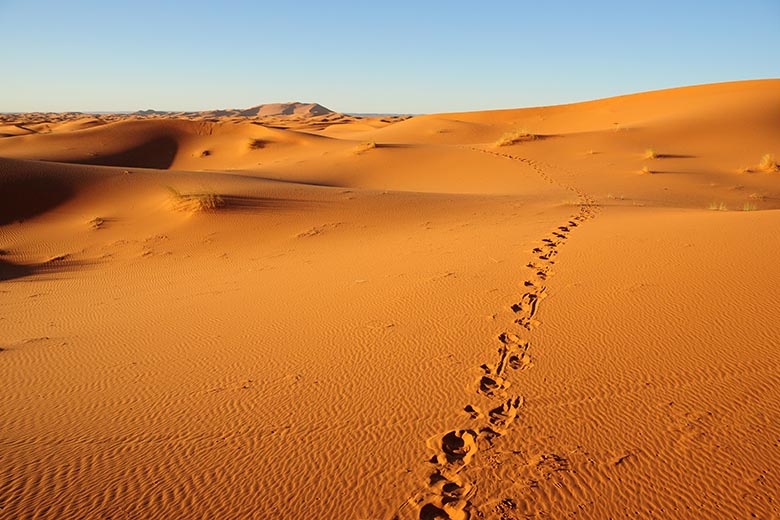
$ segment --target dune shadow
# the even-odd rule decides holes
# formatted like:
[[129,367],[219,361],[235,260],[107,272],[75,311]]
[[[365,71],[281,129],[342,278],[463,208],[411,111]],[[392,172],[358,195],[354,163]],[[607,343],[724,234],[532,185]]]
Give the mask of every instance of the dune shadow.
[[376,148],[399,149],[408,149],[416,147],[414,144],[400,143],[376,143],[375,146]]
[[96,154],[88,158],[72,161],[78,164],[107,166],[164,169],[170,168],[176,156],[178,149],[178,144],[176,140],[170,137],[160,137],[148,141],[142,144],[114,154],[102,155]]
[[677,154],[657,154],[656,158],[661,159],[692,159],[698,157],[693,155]]
[[40,179],[10,179],[4,182],[0,177],[0,226],[17,221],[21,221],[43,213],[65,202],[74,195],[75,190],[68,184],[54,178]]
[[280,210],[293,208],[298,209],[306,209],[321,205],[323,202],[308,200],[251,196],[218,194],[220,201],[219,211],[244,212],[254,212]]
[[[298,179],[289,179],[265,176],[251,175],[239,175],[242,177],[255,180],[268,181],[278,183],[308,186],[337,188],[344,187],[338,184],[323,182],[318,180]],[[223,170],[212,170],[215,171],[225,171]]]
[[17,264],[0,259],[0,282],[28,276],[36,272],[32,266]]
[[56,274],[74,271],[86,265],[86,262],[67,259],[67,256],[53,258],[53,259],[37,264],[20,264],[0,259],[0,282],[16,280],[36,275],[51,274]]

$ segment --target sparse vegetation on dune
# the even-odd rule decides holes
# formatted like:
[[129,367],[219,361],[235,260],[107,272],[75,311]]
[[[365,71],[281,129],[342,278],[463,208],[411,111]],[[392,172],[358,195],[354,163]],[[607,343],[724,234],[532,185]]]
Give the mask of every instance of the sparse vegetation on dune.
[[651,174],[653,173],[648,166],[644,165],[640,170],[640,173],[645,174]]
[[361,154],[366,152],[377,147],[376,143],[373,141],[363,142],[358,144],[353,150],[353,154]]
[[105,221],[106,220],[100,217],[96,217],[88,221],[88,225],[93,229],[99,229],[104,225]]
[[716,211],[728,211],[728,208],[724,202],[718,202],[720,203],[712,202],[711,202],[708,207],[709,210]]
[[211,192],[202,192],[185,194],[170,186],[167,186],[170,196],[170,200],[173,207],[176,211],[196,212],[214,210],[224,206],[224,200],[218,194]]
[[756,204],[748,202],[745,202],[743,206],[743,211],[755,211],[758,209]]
[[504,133],[494,144],[496,147],[509,146],[521,142],[536,140],[537,135],[525,129],[520,129]]
[[659,158],[659,154],[657,152],[654,148],[647,148],[644,153],[643,158],[648,160],[655,159]]
[[780,172],[780,165],[773,154],[767,153],[762,156],[757,166],[753,168],[747,168],[745,167],[738,169],[738,173],[742,174],[747,173],[766,172],[767,173]]
[[760,171],[767,172],[776,172],[780,171],[780,164],[776,160],[774,155],[768,153],[763,155],[759,163],[758,168]]
[[251,150],[257,150],[265,148],[265,147],[268,143],[268,142],[262,139],[253,138],[249,140],[248,148]]

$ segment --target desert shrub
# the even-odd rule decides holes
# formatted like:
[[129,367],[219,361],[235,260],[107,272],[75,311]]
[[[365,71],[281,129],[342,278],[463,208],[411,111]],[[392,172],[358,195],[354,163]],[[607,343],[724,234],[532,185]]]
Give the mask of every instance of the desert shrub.
[[196,212],[214,210],[224,205],[224,201],[218,194],[211,192],[202,192],[185,194],[170,186],[167,187],[170,194],[170,198],[173,208],[179,211],[183,211]]
[[537,136],[533,133],[525,129],[521,129],[504,133],[495,143],[495,147],[509,146],[520,142],[536,140]]
[[774,155],[768,153],[763,155],[759,163],[758,168],[760,171],[769,172],[776,172],[780,171],[780,165],[776,160]]
[[373,141],[363,142],[358,144],[352,151],[356,154],[361,154],[373,149],[377,147],[376,143]]

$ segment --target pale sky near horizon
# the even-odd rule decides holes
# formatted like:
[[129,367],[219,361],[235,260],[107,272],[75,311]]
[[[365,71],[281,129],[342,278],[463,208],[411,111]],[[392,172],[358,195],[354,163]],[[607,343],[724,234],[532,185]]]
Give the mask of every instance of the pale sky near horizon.
[[460,111],[558,104],[671,87],[725,81],[780,77],[780,0],[704,1],[680,0],[643,3],[628,1],[507,1],[477,2],[441,1],[351,2],[341,1],[255,2],[243,1],[201,2],[0,0],[0,19],[4,41],[0,56],[0,112],[30,111],[193,110],[248,107],[262,103],[297,101],[317,102],[340,112],[413,113]]

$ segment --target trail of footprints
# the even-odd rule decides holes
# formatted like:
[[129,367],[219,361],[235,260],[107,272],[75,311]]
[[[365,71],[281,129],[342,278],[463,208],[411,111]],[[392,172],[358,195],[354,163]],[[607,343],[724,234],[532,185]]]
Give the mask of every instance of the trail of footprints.
[[[491,449],[495,439],[507,433],[518,415],[524,399],[519,393],[510,391],[510,383],[506,377],[509,372],[525,370],[532,366],[528,341],[513,332],[503,332],[498,337],[497,359],[494,364],[484,364],[480,366],[481,375],[474,385],[475,390],[487,404],[485,413],[478,405],[468,404],[462,409],[471,421],[471,427],[452,430],[428,439],[427,446],[432,455],[429,461],[431,470],[423,489],[401,507],[392,520],[417,518],[421,520],[466,520],[470,518],[471,498],[476,489],[476,483],[467,480],[462,471],[472,462],[477,452]],[[533,271],[532,279],[521,282],[521,286],[525,291],[517,302],[509,306],[516,316],[515,321],[521,332],[534,330],[540,323],[536,318],[540,301],[546,297],[546,280],[554,274],[553,267],[559,246],[563,244],[572,230],[595,215],[595,201],[575,188],[564,186],[578,195],[580,211],[564,225],[559,226],[531,252],[537,258],[526,265]],[[522,162],[530,166],[543,178],[552,183],[556,182],[545,172],[540,162],[493,151],[474,148],[474,150]]]

